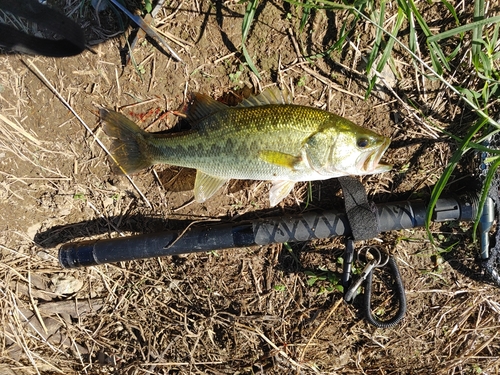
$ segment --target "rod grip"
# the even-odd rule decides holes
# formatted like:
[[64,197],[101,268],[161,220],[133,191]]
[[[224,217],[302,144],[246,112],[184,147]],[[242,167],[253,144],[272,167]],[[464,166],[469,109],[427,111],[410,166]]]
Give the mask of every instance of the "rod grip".
[[313,239],[329,238],[339,236],[350,234],[351,230],[345,213],[332,211],[326,212],[313,212],[307,213],[297,216],[272,218],[259,221],[253,224],[255,243],[259,245],[274,243],[294,242],[307,241]]

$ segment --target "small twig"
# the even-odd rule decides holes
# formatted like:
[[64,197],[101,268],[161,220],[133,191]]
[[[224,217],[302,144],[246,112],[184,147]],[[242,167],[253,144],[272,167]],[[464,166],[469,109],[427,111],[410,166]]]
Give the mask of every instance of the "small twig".
[[156,40],[161,44],[167,48],[167,49],[176,60],[183,63],[183,61],[175,52],[157,32],[144,21],[142,17],[135,15],[131,13],[122,5],[118,1],[114,0],[109,0],[130,18],[134,22],[143,30],[145,31],[147,35]]
[[343,299],[339,299],[332,307],[329,312],[327,316],[321,323],[310,338],[306,345],[302,351],[299,357],[299,361],[302,362],[304,358],[306,352],[313,339],[314,339],[317,334],[323,327],[330,318],[335,311],[337,310],[341,303],[342,303]]
[[158,98],[154,97],[156,98],[147,99],[143,101],[139,102],[137,102],[121,106],[117,108],[121,111],[125,109],[128,109],[133,108],[137,106],[148,104],[152,102],[154,102],[158,100]]
[[122,94],[121,87],[119,80],[119,76],[118,71],[115,65],[114,69],[115,73],[115,78],[117,86],[117,94],[119,98]]
[[150,365],[159,366],[188,366],[195,365],[193,366],[206,365],[211,365],[222,364],[225,362],[219,361],[214,361],[210,362],[150,362],[142,363],[139,365],[144,366],[152,366]]
[[206,219],[202,220],[192,221],[180,234],[172,243],[165,247],[165,249],[169,249],[170,248],[183,237],[185,233],[189,230],[192,225],[199,223],[213,222],[217,222],[221,220],[219,219]]
[[[292,359],[286,352],[281,349],[268,338],[262,331],[257,328],[248,327],[248,326],[235,322],[235,326],[242,328],[248,331],[256,334],[262,338],[265,341],[282,356],[289,361],[292,365],[296,366],[298,370],[304,367],[304,366]],[[312,369],[316,372],[318,373],[317,369],[311,368]]]
[[98,216],[106,221],[108,225],[114,229],[121,237],[124,237],[125,235],[100,212],[91,202],[87,200],[87,205],[93,209],[98,215]]
[[156,56],[153,56],[151,67],[151,75],[150,80],[147,91],[150,92],[152,88],[155,81],[156,71]]
[[324,84],[338,91],[351,96],[364,100],[364,97],[358,94],[349,91],[342,88],[331,81],[325,77],[311,69],[303,65],[299,66],[307,73],[317,79]]
[[221,57],[213,61],[213,64],[218,64],[220,62],[233,56],[236,55],[236,52],[233,52],[229,54]]
[[28,292],[31,305],[33,309],[33,311],[36,317],[44,331],[46,336],[47,336],[49,332],[41,315],[33,296],[32,290],[31,273],[31,263],[29,259],[28,261]]

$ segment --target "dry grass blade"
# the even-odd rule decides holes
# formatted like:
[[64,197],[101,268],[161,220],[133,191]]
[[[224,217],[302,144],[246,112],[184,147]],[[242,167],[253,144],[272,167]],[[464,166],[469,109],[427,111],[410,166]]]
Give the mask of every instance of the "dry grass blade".
[[282,356],[287,360],[294,366],[295,366],[297,370],[304,368],[304,366],[299,363],[291,358],[285,351],[280,348],[265,335],[262,331],[257,328],[253,328],[242,324],[240,323],[235,323],[235,325],[239,328],[241,328],[249,332],[251,332],[259,336],[260,337],[272,347],[278,354]]
[[343,301],[343,299],[338,299],[338,300],[330,309],[330,310],[325,318],[310,337],[306,345],[301,352],[299,358],[299,362],[301,362],[302,363],[305,356],[307,350],[311,343],[314,339],[318,333],[323,327],[330,319],[334,312],[336,311]]
[[[20,160],[28,163],[39,169],[46,171],[52,176],[59,176],[54,179],[69,179],[51,166],[50,167],[39,162],[39,153],[42,151],[51,154],[56,154],[56,152],[48,150],[40,145],[35,144],[28,140],[27,144],[31,144],[36,151],[32,151],[24,142],[21,142],[14,127],[13,128],[2,126],[0,126],[0,150],[11,153]],[[24,182],[22,178],[0,171],[2,175],[9,177],[9,179]],[[46,178],[50,180],[50,177]],[[11,123],[15,125],[12,121]]]
[[0,114],[0,120],[11,127],[17,132],[26,138],[30,141],[35,145],[40,146],[41,142],[26,131],[20,125],[16,124],[12,121],[5,117],[4,115]]

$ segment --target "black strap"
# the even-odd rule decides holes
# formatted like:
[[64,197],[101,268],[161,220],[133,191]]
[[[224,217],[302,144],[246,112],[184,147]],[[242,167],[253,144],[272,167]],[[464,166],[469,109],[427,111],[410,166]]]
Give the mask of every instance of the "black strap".
[[40,27],[54,33],[61,38],[56,40],[37,37],[29,35],[10,26],[4,24],[0,24],[0,47],[4,48],[10,51],[54,57],[59,57],[72,56],[81,53],[85,48],[85,40],[82,29],[72,20],[47,6],[41,4],[36,0],[0,0],[0,9],[10,13],[15,16],[19,16],[36,23]]
[[352,177],[346,176],[338,179],[341,185],[344,197],[346,213],[351,229],[353,240],[367,240],[375,237],[380,233],[378,227],[378,219],[374,205],[369,202],[364,188],[360,181]]

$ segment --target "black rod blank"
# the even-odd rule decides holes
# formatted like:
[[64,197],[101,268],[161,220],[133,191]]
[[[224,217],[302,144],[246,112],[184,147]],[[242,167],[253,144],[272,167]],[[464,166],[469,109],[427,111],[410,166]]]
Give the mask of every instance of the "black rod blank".
[[[93,240],[63,244],[59,250],[59,262],[65,268],[72,268],[156,257],[167,256],[239,247],[277,243],[307,241],[313,239],[332,238],[338,236],[350,236],[351,230],[346,214],[338,211],[329,211],[325,212],[309,212],[296,216],[268,218],[244,223],[233,223],[194,227],[181,231],[171,231],[118,238]],[[378,204],[373,207],[377,215],[379,232],[412,228],[424,226],[427,208],[424,201],[417,200]],[[477,196],[465,196],[458,198],[445,198],[439,199],[434,210],[432,220],[438,222],[455,220],[466,221],[473,220],[477,212]]]

